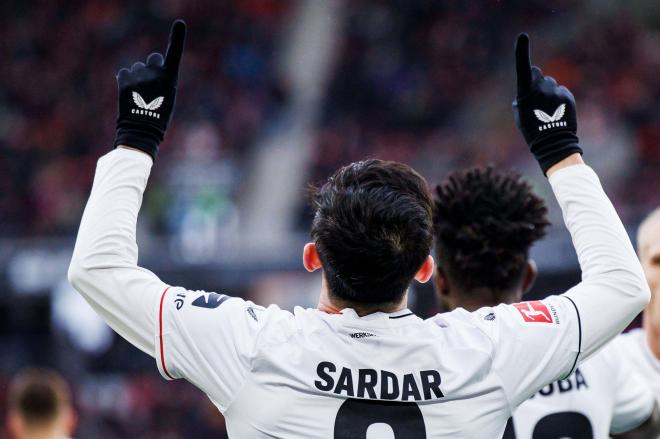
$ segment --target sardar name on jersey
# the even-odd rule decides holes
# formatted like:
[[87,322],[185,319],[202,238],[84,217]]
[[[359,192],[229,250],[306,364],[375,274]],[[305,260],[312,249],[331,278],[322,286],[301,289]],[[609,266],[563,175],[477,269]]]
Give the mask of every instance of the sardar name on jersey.
[[329,361],[323,361],[318,364],[317,369],[318,380],[313,383],[317,389],[349,397],[353,397],[386,400],[419,401],[440,398],[444,396],[440,388],[441,380],[440,373],[435,370],[423,370],[418,372],[399,375],[387,370],[363,369],[353,370],[347,367],[338,368],[335,364]]

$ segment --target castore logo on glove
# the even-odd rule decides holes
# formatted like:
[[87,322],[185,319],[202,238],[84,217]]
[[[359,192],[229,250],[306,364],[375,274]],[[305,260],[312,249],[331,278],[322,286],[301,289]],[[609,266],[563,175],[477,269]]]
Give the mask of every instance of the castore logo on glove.
[[559,122],[564,115],[566,106],[565,104],[561,104],[555,111],[552,116],[549,115],[543,111],[538,109],[534,110],[535,115],[539,121],[546,123],[546,125],[542,125],[538,126],[539,131],[543,131],[553,127],[565,126],[567,125],[566,121],[562,122]]
[[139,109],[132,109],[131,113],[136,114],[147,115],[159,119],[161,115],[153,110],[160,108],[164,100],[163,96],[158,97],[148,103],[144,100],[140,94],[134,91],[132,93],[132,97],[135,104]]

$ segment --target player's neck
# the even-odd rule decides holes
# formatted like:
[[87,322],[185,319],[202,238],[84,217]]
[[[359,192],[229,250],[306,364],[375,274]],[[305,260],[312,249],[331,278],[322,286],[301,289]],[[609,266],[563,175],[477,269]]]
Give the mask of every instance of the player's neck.
[[332,295],[330,293],[325,282],[323,282],[317,308],[321,311],[332,314],[339,314],[343,309],[352,308],[360,317],[377,312],[393,313],[407,308],[407,301],[408,293],[405,294],[401,301],[393,304],[381,305],[356,304],[343,300]]

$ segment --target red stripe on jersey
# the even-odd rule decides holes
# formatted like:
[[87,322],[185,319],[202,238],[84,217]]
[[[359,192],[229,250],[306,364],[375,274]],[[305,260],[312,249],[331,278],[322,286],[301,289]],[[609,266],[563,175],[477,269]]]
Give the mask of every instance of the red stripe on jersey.
[[162,294],[160,302],[159,315],[159,322],[160,356],[162,368],[165,373],[169,378],[173,380],[175,379],[168,371],[166,367],[164,356],[163,328],[163,318],[162,320],[163,312],[163,304],[165,296],[170,287],[167,287]]

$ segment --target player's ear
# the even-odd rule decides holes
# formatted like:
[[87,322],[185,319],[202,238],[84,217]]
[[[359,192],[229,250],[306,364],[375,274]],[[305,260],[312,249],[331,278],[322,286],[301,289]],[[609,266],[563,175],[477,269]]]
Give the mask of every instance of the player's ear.
[[313,272],[323,267],[322,266],[318,252],[315,244],[310,242],[304,246],[303,255],[303,264],[305,268],[308,272]]
[[64,427],[65,433],[67,437],[72,434],[75,430],[77,426],[78,421],[78,417],[75,411],[72,408],[68,407],[63,410],[67,410],[64,414]]
[[416,280],[421,283],[425,283],[429,281],[433,275],[435,270],[435,266],[433,257],[430,254],[424,261],[415,276]]
[[531,289],[535,282],[538,274],[538,270],[536,262],[532,259],[528,259],[523,277],[523,281],[521,287],[523,295]]

